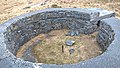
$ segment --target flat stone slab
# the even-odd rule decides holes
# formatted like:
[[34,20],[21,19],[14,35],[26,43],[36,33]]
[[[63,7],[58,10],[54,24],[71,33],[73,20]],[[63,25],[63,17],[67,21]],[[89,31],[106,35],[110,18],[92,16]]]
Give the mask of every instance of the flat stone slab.
[[95,12],[99,12],[99,17],[92,20],[97,20],[97,21],[107,18],[114,17],[115,15],[116,14],[112,11],[105,10],[98,8],[89,8],[88,10],[94,11]]
[[66,40],[65,44],[68,46],[72,46],[75,42],[76,41],[70,40]]

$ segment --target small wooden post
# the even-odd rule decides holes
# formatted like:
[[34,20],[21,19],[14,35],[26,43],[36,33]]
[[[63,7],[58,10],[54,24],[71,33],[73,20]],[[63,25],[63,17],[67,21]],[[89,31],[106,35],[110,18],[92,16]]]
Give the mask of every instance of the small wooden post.
[[64,53],[64,46],[62,44],[62,53]]

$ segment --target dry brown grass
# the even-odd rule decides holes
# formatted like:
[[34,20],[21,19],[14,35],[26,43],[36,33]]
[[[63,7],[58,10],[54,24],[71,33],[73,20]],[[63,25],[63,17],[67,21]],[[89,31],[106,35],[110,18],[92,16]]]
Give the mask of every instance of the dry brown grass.
[[[77,62],[92,58],[98,56],[100,53],[101,55],[101,50],[98,45],[95,39],[97,33],[92,34],[90,35],[86,35],[82,34],[79,36],[65,36],[65,34],[69,31],[67,30],[63,29],[65,30],[57,30],[51,31],[48,35],[50,36],[45,37],[44,35],[44,38],[43,38],[41,43],[36,45],[33,49],[33,53],[36,58],[37,58],[37,62],[41,63],[56,64],[72,63],[77,63]],[[75,44],[74,45],[70,47],[71,46],[66,46],[65,43],[66,40],[74,40],[75,42]],[[71,56],[69,53],[69,49],[75,49],[75,51]],[[62,46],[64,46],[64,52],[62,52]],[[80,50],[80,52],[77,51]],[[40,34],[39,36],[41,36]]]
[[48,0],[48,4],[47,2],[45,5],[33,7],[26,9],[23,10],[23,8],[24,8],[31,5],[37,4],[45,1],[43,0],[30,0],[31,2],[32,3],[26,2],[29,0],[1,0],[0,5],[0,23],[2,23],[6,21],[7,21],[7,20],[20,15],[23,14],[31,12],[37,10],[45,9],[46,8],[51,8],[52,3],[53,4],[56,4],[64,8],[68,8],[72,7],[71,8],[75,7],[82,8],[89,8],[93,7],[97,8],[101,8],[109,10],[115,11],[118,17],[120,17],[120,0],[112,0],[114,1],[110,0],[112,1],[108,0],[83,0],[85,1],[81,0]]

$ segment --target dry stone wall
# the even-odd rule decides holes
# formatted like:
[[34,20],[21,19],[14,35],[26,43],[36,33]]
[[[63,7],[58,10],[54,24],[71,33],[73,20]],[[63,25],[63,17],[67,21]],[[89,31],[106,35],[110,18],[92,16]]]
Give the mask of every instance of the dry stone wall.
[[91,21],[91,19],[93,19],[99,16],[99,12],[85,12],[85,10],[78,11],[72,10],[68,10],[69,9],[65,10],[58,10],[54,11],[54,10],[42,12],[31,16],[29,17],[24,18],[17,21],[16,22],[16,23],[11,24],[7,29],[6,36],[5,36],[7,40],[6,39],[6,44],[8,44],[10,45],[6,47],[14,54],[16,53],[16,52],[19,48],[19,47],[32,38],[41,33],[46,33],[53,30],[65,29],[69,29],[75,31],[77,31],[80,35],[80,33],[85,34],[89,34],[95,32],[97,28],[97,24],[96,26],[97,21]]
[[[98,33],[97,37],[96,39],[100,46],[103,50],[106,50],[109,45],[114,39],[114,32],[111,27],[111,26],[101,20],[104,19],[116,16],[115,15],[114,12],[109,11],[105,10],[97,9],[89,9],[71,8],[53,8],[49,9],[41,10],[33,12],[23,15],[19,16],[8,21],[1,25],[0,24],[0,28],[3,30],[0,30],[1,34],[0,35],[2,40],[0,40],[0,43],[2,43],[1,47],[5,47],[3,49],[3,53],[0,53],[0,55],[4,55],[0,57],[0,60],[4,60],[5,63],[2,64],[12,63],[12,65],[7,65],[9,66],[7,67],[12,66],[11,68],[15,65],[14,64],[16,65],[15,68],[19,68],[19,66],[23,66],[23,68],[28,65],[28,68],[34,68],[36,65],[31,62],[27,62],[17,58],[14,56],[16,53],[16,52],[20,47],[21,46],[28,41],[39,34],[43,33],[47,33],[53,30],[65,29],[69,29],[70,30],[69,34],[72,31],[74,31],[75,35],[82,34],[90,34],[97,31]],[[24,63],[24,65],[21,64]]]
[[110,25],[109,25],[103,21],[101,21],[100,24],[99,31],[98,29],[98,34],[96,39],[100,46],[103,50],[104,52],[110,44],[111,44],[114,39],[114,36],[115,34]]
[[98,27],[98,21],[94,19],[99,18],[99,12],[86,11],[85,9],[83,10],[84,9],[79,9],[79,12],[78,9],[74,10],[68,9],[64,9],[62,10],[50,10],[39,13],[28,17],[23,18],[10,25],[7,29],[6,36],[5,36],[7,40],[6,39],[6,44],[8,44],[10,45],[6,47],[14,54],[16,53],[16,52],[19,48],[19,47],[25,43],[32,38],[41,33],[46,33],[53,30],[65,29],[69,29],[74,31],[78,33],[79,34],[88,34],[92,33],[96,31]]

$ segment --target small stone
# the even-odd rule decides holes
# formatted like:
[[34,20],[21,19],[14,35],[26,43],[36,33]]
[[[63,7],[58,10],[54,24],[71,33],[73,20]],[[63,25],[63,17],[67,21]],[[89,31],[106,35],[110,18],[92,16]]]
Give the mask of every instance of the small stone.
[[67,40],[66,43],[67,46],[71,46],[76,42],[72,40],[71,40]]
[[75,34],[75,32],[73,31],[71,31],[69,32],[70,36],[74,36]]
[[72,30],[70,31],[65,35],[68,36],[78,36],[79,34],[79,32],[75,30],[76,31]]
[[23,10],[26,9],[32,8],[29,6],[26,7],[24,7]]
[[79,35],[79,33],[80,32],[76,31],[76,35]]
[[69,52],[71,54],[73,54],[75,50],[74,49],[70,49]]
[[17,32],[20,33],[22,31],[20,30]]
[[36,45],[42,42],[42,40],[34,40],[36,41],[32,44],[35,45]]
[[32,30],[35,32],[36,32],[36,30]]

